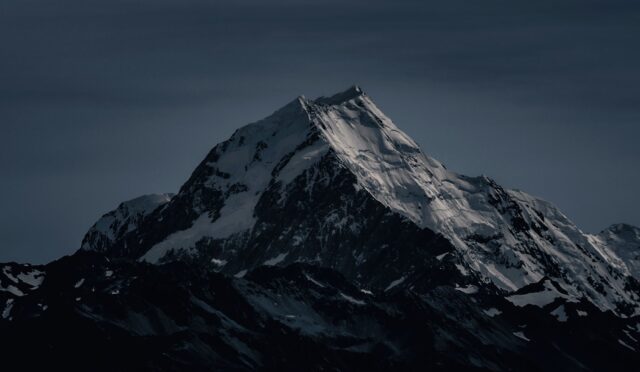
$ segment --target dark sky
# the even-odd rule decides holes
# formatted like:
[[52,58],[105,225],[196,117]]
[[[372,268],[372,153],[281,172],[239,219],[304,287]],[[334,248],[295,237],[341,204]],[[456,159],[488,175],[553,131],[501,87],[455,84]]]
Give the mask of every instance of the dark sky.
[[420,143],[424,151],[444,162],[450,169],[469,175],[487,174],[508,187],[519,188],[558,204],[584,231],[597,231],[616,221],[640,225],[640,46],[640,1],[546,0],[527,1],[331,0],[224,0],[1,0],[0,13],[0,260],[45,262],[76,250],[87,227],[121,201],[150,192],[175,192],[208,150],[240,126],[261,118],[303,93],[309,97],[333,93],[357,82],[399,126]]

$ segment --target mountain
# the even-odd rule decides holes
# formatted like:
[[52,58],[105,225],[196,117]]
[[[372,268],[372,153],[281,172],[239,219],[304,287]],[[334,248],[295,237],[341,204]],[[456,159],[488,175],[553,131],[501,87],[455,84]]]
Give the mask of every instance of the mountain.
[[[597,235],[585,234],[552,204],[516,190],[505,189],[489,178],[458,175],[423,153],[417,144],[391,121],[358,86],[344,92],[313,100],[300,97],[266,118],[237,130],[228,140],[214,147],[176,194],[149,195],[125,202],[96,222],[87,233],[77,253],[44,266],[5,264],[0,275],[0,304],[5,303],[0,322],[0,349],[31,368],[55,365],[65,369],[144,370],[206,369],[435,370],[629,370],[640,361],[640,229],[616,224]],[[25,362],[29,353],[43,357]]]
[[110,257],[129,257],[154,263],[183,258],[212,263],[216,270],[237,276],[261,265],[307,262],[334,269],[363,286],[384,289],[397,280],[406,280],[439,263],[435,258],[449,251],[448,261],[457,266],[461,276],[474,276],[508,293],[548,277],[553,278],[574,298],[587,297],[600,308],[636,316],[640,310],[638,293],[627,289],[638,283],[631,264],[603,239],[584,234],[554,206],[520,191],[506,190],[487,177],[465,177],[449,171],[439,162],[423,154],[416,143],[393,124],[360,88],[354,87],[332,97],[310,100],[300,97],[262,121],[243,127],[209,153],[175,197],[134,224],[123,220],[117,224],[128,226],[127,232],[115,240],[92,239],[92,235],[111,220],[109,215],[100,220],[85,239],[83,248],[106,251]]

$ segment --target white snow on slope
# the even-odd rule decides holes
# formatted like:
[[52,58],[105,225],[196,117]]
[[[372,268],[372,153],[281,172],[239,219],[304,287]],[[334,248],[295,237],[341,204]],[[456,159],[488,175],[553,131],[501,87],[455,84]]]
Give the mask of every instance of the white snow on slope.
[[216,239],[220,239],[227,238],[233,234],[248,230],[252,227],[255,222],[253,215],[253,209],[258,198],[254,196],[244,200],[237,195],[233,195],[227,200],[227,204],[221,210],[222,217],[212,221],[208,213],[204,213],[193,222],[192,226],[188,229],[176,232],[151,248],[141,259],[150,262],[155,263],[167,253],[172,250],[177,249],[189,249],[194,248],[197,242],[206,237]]
[[18,274],[17,277],[19,280],[29,285],[34,289],[37,289],[42,283],[45,277],[45,273],[41,271],[33,269],[32,271]]
[[219,267],[222,267],[226,265],[228,261],[214,258],[213,257],[210,261],[210,262]]
[[555,309],[551,312],[551,315],[555,316],[560,322],[566,322],[568,319],[564,305],[561,305]]
[[516,332],[513,332],[513,336],[514,335],[519,338],[523,340],[528,342],[531,341],[530,339],[526,337],[524,333],[520,331]]
[[44,279],[45,273],[41,271],[36,269],[32,269],[28,271],[21,271],[14,275],[11,271],[11,266],[3,266],[2,272],[6,278],[16,284],[24,283],[32,287],[31,290],[37,289],[42,283]]
[[5,306],[2,312],[2,318],[5,319],[9,318],[13,307],[14,299],[8,299],[5,304]]
[[503,313],[499,310],[495,308],[490,308],[482,311],[486,314],[486,315],[490,317],[494,317]]
[[365,305],[366,303],[364,301],[358,300],[354,298],[343,293],[340,293],[340,296],[344,299],[356,305]]
[[478,288],[476,286],[472,285],[467,285],[469,286],[461,287],[455,287],[455,290],[462,292],[466,294],[474,294],[478,292]]
[[[121,203],[117,209],[102,216],[92,227],[87,234],[97,234],[109,241],[114,241],[118,232],[122,230],[129,232],[137,229],[137,219],[147,215],[160,206],[165,204],[171,200],[172,194],[149,194]],[[84,240],[81,249],[87,250],[100,249],[101,247],[92,246],[89,241]]]
[[264,266],[274,266],[284,261],[288,254],[289,253],[282,253],[268,260],[263,263]]
[[[25,291],[29,292],[38,289],[42,283],[45,277],[45,273],[39,270],[30,267],[28,264],[26,268],[20,268],[16,274],[17,270],[13,271],[11,266],[7,265],[2,268],[2,274],[11,283],[2,284],[2,280],[0,280],[0,291],[7,292],[19,297],[26,295]],[[30,287],[25,288],[24,284]]]
[[317,286],[321,288],[325,288],[326,286],[319,282],[309,275],[305,273],[305,278]]
[[[204,236],[217,237],[219,230],[212,226],[211,219],[207,213],[203,213],[200,217],[193,221],[192,226],[188,229],[176,232],[172,234],[164,240],[152,247],[141,259],[149,262],[156,263],[166,254],[173,249],[188,249],[194,247],[197,241],[201,240]],[[221,230],[225,229],[223,226]]]
[[0,285],[0,291],[3,291],[8,292],[16,296],[20,297],[25,295],[20,289],[10,284],[6,287],[2,287],[4,286]]
[[246,275],[247,271],[248,270],[242,270],[238,272],[233,276],[236,278],[242,278]]
[[532,305],[540,307],[544,307],[559,298],[565,299],[571,301],[575,301],[574,299],[558,291],[549,281],[544,281],[544,290],[537,292],[507,296],[507,300],[517,306],[522,307],[528,305]]
[[390,290],[400,284],[403,283],[406,278],[405,276],[393,281],[386,287],[385,292]]
[[619,339],[618,338],[618,342],[623,346],[635,352],[636,350],[636,349],[623,341]]
[[[228,178],[212,176],[206,186],[226,193],[234,186],[243,185],[247,190],[234,193],[226,198],[219,217],[212,221],[208,213],[203,213],[193,222],[191,227],[185,230],[176,232],[150,249],[141,259],[151,262],[156,262],[169,251],[176,249],[193,249],[196,243],[203,238],[223,239],[251,230],[256,222],[253,213],[256,205],[262,194],[273,179],[272,171],[285,156],[295,151],[298,146],[306,141],[312,133],[308,114],[304,109],[304,99],[300,97],[294,101],[265,119],[237,130],[230,139],[226,151],[222,152],[216,162],[209,165],[221,172],[228,174]],[[296,151],[279,173],[275,180],[285,185],[289,183],[303,171],[317,162],[329,150],[326,143],[320,141]]]

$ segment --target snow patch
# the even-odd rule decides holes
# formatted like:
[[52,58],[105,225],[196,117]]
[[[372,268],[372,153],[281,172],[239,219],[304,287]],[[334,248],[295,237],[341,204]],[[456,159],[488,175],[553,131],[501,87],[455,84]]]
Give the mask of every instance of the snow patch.
[[236,278],[242,278],[246,275],[247,271],[246,268],[245,270],[242,270],[238,272],[233,276]]
[[14,304],[14,299],[8,299],[6,302],[5,307],[2,313],[2,318],[5,319],[9,318],[10,316],[10,314]]
[[519,338],[523,340],[528,342],[531,341],[530,339],[526,337],[524,333],[520,331],[516,332],[513,332],[513,336],[514,335]]
[[44,272],[37,270],[33,270],[27,273],[21,273],[16,276],[21,281],[31,286],[33,290],[38,288],[42,283],[44,279]]
[[489,317],[494,317],[503,313],[499,310],[495,308],[490,308],[482,311]]
[[566,322],[568,319],[568,317],[565,310],[564,305],[561,305],[551,312],[551,315],[555,316],[560,322]]
[[629,345],[620,339],[618,339],[618,342],[623,346],[635,352],[636,350],[635,348]]
[[284,261],[288,254],[288,252],[286,253],[281,253],[277,255],[277,256],[265,261],[263,264],[265,266],[274,266]]
[[305,273],[305,278],[311,282],[319,287],[323,288],[327,287],[326,286],[322,284],[313,278],[309,275]]
[[634,342],[637,343],[638,341],[635,337],[634,338],[628,330],[623,330],[623,331],[628,338]]
[[226,265],[228,263],[226,262],[228,261],[214,258],[212,258],[210,262],[219,267],[222,267]]
[[10,270],[10,268],[9,266],[5,266],[4,268],[3,266],[3,273],[8,279],[17,284],[19,282],[18,279],[13,276],[9,270]]
[[82,278],[76,282],[74,286],[74,288],[78,288],[82,286],[85,281],[85,280],[86,279]]
[[9,284],[7,287],[4,287],[0,286],[0,291],[3,291],[8,292],[18,297],[24,296],[25,295],[21,290],[14,286]]
[[468,276],[469,274],[468,270],[463,266],[459,264],[455,264],[455,266],[458,270],[463,276]]
[[405,276],[391,282],[387,287],[385,290],[385,292],[390,290],[395,287],[404,282],[406,278]]
[[340,296],[347,301],[357,305],[365,305],[366,303],[364,301],[356,299],[343,293],[340,293]]
[[455,290],[462,292],[466,294],[474,294],[478,292],[478,287],[477,287],[473,285],[469,285],[465,287],[459,287],[457,286],[456,285]]

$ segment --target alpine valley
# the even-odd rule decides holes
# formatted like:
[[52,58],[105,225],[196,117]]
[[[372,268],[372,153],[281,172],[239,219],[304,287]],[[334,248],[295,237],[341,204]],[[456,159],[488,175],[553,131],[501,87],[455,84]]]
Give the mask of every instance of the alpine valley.
[[337,371],[407,370],[574,371],[635,371],[640,365],[640,229],[624,224],[613,225],[596,235],[584,233],[552,204],[520,191],[505,189],[489,178],[458,175],[423,153],[413,140],[396,127],[358,86],[344,92],[313,100],[299,97],[265,119],[238,129],[229,139],[213,148],[176,194],[148,195],[123,203],[99,219],[87,233],[78,252],[43,266],[12,263],[0,264],[0,364],[5,370],[160,371],[252,370]]

